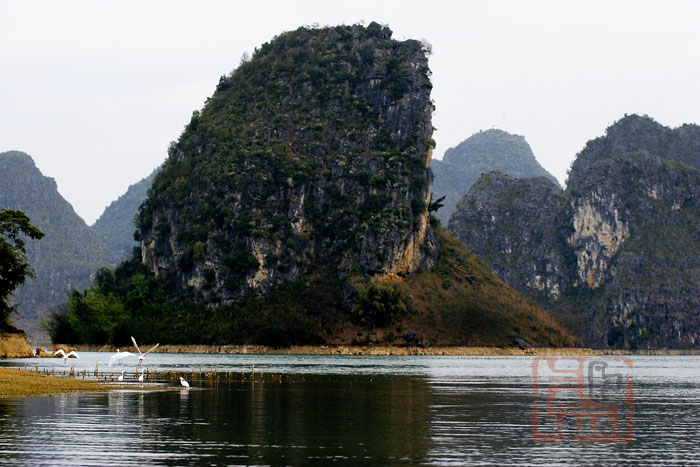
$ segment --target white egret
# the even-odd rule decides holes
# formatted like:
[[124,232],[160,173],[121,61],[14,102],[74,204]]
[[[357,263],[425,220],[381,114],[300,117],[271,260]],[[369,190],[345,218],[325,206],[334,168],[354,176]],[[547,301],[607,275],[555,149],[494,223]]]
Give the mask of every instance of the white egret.
[[117,378],[117,379],[119,382],[123,382],[124,378],[124,370],[122,370],[120,375]]
[[141,373],[138,378],[139,383],[143,383],[144,379],[144,368],[142,367],[141,369]]
[[159,346],[159,343],[158,343],[147,351],[148,352],[142,353],[135,340],[133,336],[131,336],[132,341],[136,349],[139,353],[138,357],[139,361],[139,365],[141,365],[146,355],[155,349]]
[[180,378],[180,382],[183,387],[189,389],[190,387],[189,383],[181,376]]
[[62,356],[64,363],[66,363],[67,359],[72,357],[79,358],[78,354],[74,351],[70,351],[67,355],[63,349],[58,349],[52,354],[55,356]]
[[109,360],[108,366],[112,366],[117,360],[121,366],[122,363],[122,359],[130,356],[134,356],[136,355],[132,353],[127,351],[122,352],[121,353],[119,349],[117,349],[117,353],[111,356]]

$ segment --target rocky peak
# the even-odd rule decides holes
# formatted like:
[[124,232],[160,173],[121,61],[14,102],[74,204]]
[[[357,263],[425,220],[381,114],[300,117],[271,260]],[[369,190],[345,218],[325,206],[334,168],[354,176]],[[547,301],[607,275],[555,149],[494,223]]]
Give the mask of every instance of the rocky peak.
[[460,201],[448,224],[448,229],[467,246],[488,262],[498,276],[517,289],[527,290],[540,298],[558,298],[570,285],[570,281],[562,280],[566,261],[560,251],[549,246],[555,242],[555,231],[551,230],[566,202],[563,190],[544,177],[518,178],[496,172],[490,172],[482,175]]
[[366,28],[358,25],[313,29],[302,28],[282,34],[260,48],[248,62],[220,80],[216,91],[200,112],[195,112],[181,138],[172,145],[169,158],[155,179],[151,193],[139,216],[143,262],[153,274],[173,273],[180,288],[192,287],[208,304],[228,304],[250,294],[260,294],[300,276],[322,264],[337,269],[342,276],[356,271],[378,276],[406,274],[435,260],[428,252],[433,237],[427,210],[433,177],[429,168],[432,128],[429,72],[426,55],[419,41],[393,41],[390,30],[373,23]]
[[[696,125],[685,125],[672,131],[649,118],[633,115],[624,118],[609,128],[606,135],[588,142],[573,164],[567,188],[563,193],[542,190],[526,180],[501,181],[485,175],[463,199],[450,223],[450,230],[490,264],[498,275],[554,312],[562,321],[578,329],[590,345],[635,348],[675,347],[691,348],[700,344],[700,321],[696,312],[700,299],[696,286],[700,278],[700,266],[696,252],[700,251],[700,170],[694,168],[700,158],[700,132]],[[543,207],[540,215],[534,215],[523,207],[523,198]],[[478,228],[490,219],[489,230]]]
[[443,224],[447,225],[449,217],[455,210],[458,200],[467,193],[472,185],[482,173],[496,171],[516,177],[529,177],[544,176],[557,186],[559,182],[538,163],[529,145],[523,136],[512,134],[496,128],[476,133],[455,147],[447,150],[442,160],[433,160],[431,164],[435,177],[433,190],[435,199],[445,196],[442,207],[436,214]]
[[623,117],[605,130],[606,134],[588,142],[584,148],[577,156],[572,166],[567,186],[576,189],[580,178],[584,178],[593,165],[612,157],[636,152],[653,155],[666,159],[682,162],[692,167],[700,169],[700,148],[697,143],[700,139],[700,127],[693,124],[687,124],[675,129],[671,129],[660,124],[648,116],[641,116],[634,114]]

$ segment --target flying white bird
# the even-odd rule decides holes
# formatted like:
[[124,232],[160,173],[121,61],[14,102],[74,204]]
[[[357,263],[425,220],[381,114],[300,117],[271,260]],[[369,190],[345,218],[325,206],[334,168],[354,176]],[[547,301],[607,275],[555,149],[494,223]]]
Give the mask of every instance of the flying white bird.
[[124,378],[124,370],[122,370],[120,375],[117,378],[117,379],[119,382],[123,382]]
[[67,359],[68,358],[72,357],[79,358],[78,354],[74,351],[70,351],[67,355],[63,349],[58,349],[52,354],[55,356],[62,356],[64,363],[66,363]]
[[138,357],[140,366],[143,362],[143,361],[147,354],[148,354],[159,346],[159,343],[158,343],[147,351],[148,352],[142,353],[135,340],[133,336],[131,336],[132,341],[135,347],[139,353]]
[[189,383],[181,376],[180,378],[180,382],[183,387],[189,389],[190,387]]
[[136,355],[132,353],[127,351],[122,352],[121,353],[119,349],[117,349],[117,353],[111,356],[109,360],[108,366],[112,366],[116,361],[119,361],[120,366],[122,363],[122,359],[130,356],[134,356]]

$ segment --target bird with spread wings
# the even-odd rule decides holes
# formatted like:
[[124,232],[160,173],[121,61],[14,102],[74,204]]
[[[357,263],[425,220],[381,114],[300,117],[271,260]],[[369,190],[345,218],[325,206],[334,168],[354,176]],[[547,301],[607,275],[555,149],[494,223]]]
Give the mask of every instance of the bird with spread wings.
[[132,341],[135,347],[139,354],[138,357],[139,361],[139,365],[141,365],[146,356],[147,355],[154,350],[159,346],[159,343],[152,347],[147,351],[144,353],[142,353],[136,342],[135,337],[131,336]]

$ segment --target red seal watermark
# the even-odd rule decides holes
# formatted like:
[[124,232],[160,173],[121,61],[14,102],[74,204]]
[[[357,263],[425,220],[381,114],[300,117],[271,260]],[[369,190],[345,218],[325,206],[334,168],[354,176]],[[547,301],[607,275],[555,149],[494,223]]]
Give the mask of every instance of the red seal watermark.
[[532,414],[532,439],[537,442],[559,442],[569,439],[581,442],[626,443],[632,441],[634,430],[634,401],[632,381],[633,362],[629,358],[613,356],[606,357],[536,357],[532,363],[532,390],[535,397]]

